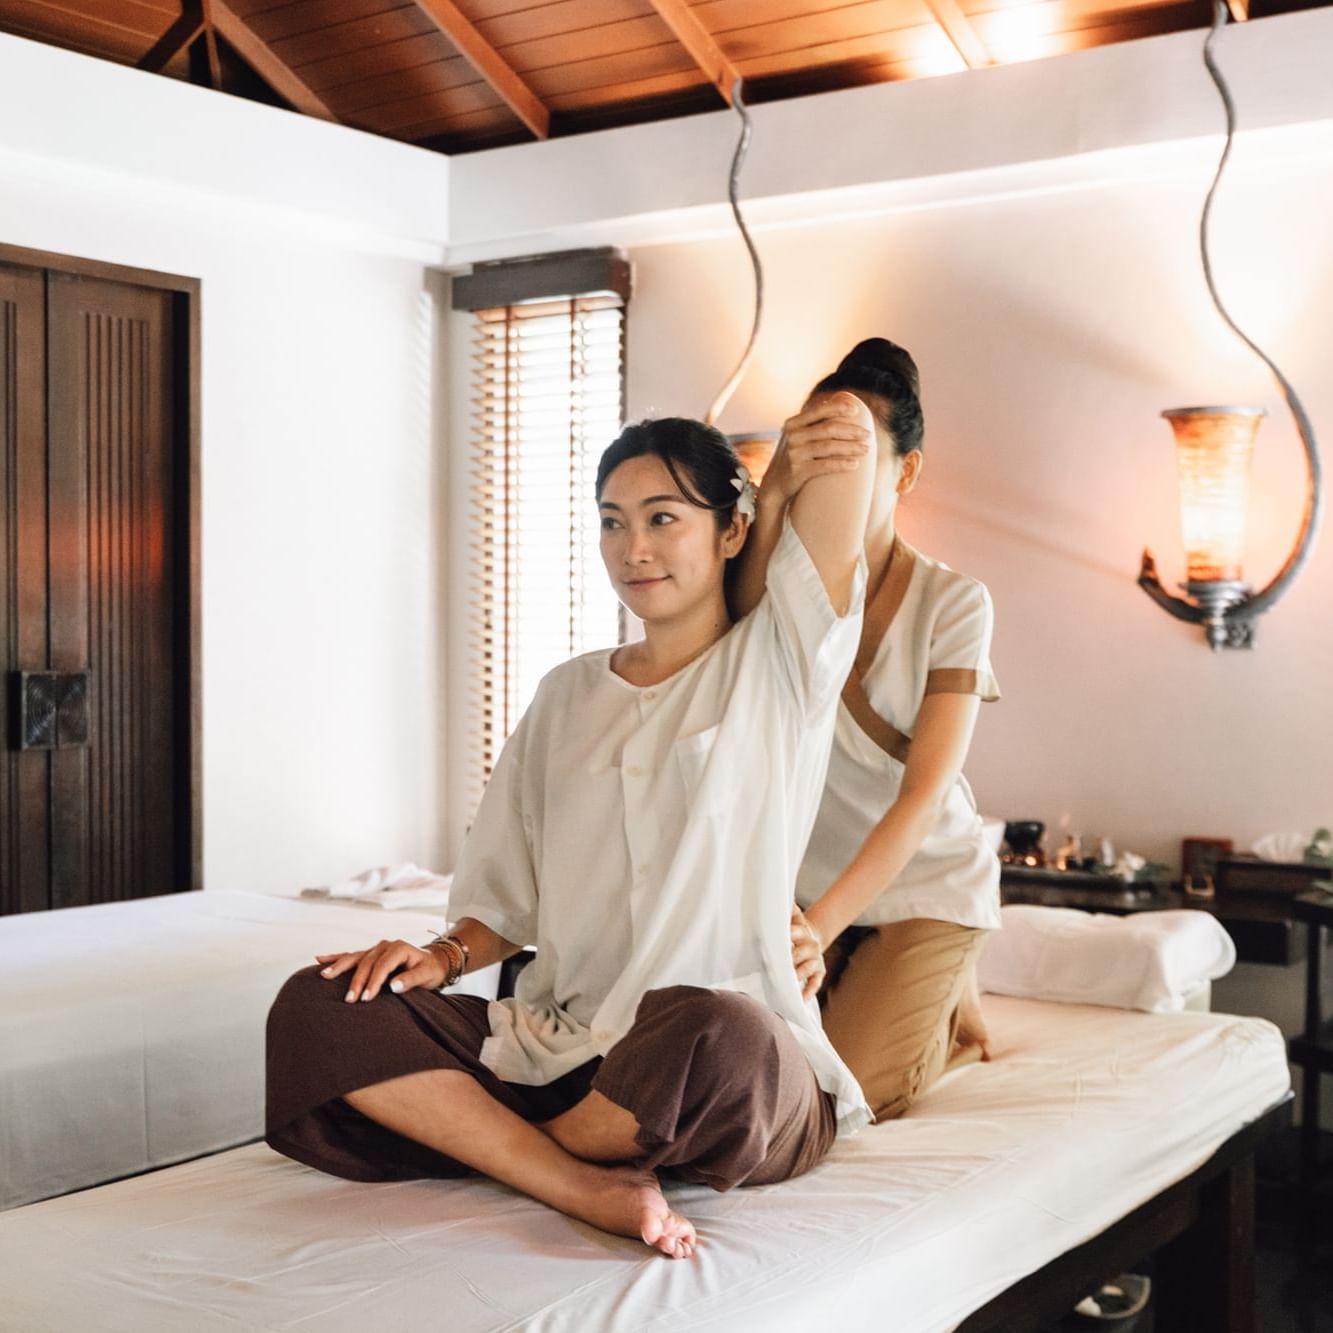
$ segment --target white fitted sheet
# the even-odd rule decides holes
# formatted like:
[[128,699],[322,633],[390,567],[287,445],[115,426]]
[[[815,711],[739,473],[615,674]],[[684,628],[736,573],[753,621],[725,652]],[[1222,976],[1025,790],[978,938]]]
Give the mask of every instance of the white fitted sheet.
[[[383,937],[425,941],[441,923],[441,914],[392,912],[244,893],[189,893],[0,919],[0,1209],[254,1140],[263,1133],[264,1021],[277,989],[290,973],[312,961],[316,952],[365,947]],[[468,977],[465,990],[494,996],[498,967]]]
[[672,1262],[555,1213],[487,1180],[368,1185],[330,1179],[256,1145],[0,1216],[0,1251],[7,1271],[0,1326],[15,1333],[170,1333],[246,1329],[364,1333],[365,1328],[446,1328],[452,1333],[626,1333],[630,1330],[796,1333],[835,1328],[920,1333],[950,1329],[987,1300],[1195,1169],[1228,1137],[1280,1098],[1289,1084],[1282,1036],[1264,1020],[1195,1013],[1159,1015],[986,996],[998,1058],[948,1075],[904,1118],[839,1142],[826,1162],[795,1182],[717,1195],[702,1187],[668,1187],[673,1200],[698,1224],[703,1243],[694,1261]]

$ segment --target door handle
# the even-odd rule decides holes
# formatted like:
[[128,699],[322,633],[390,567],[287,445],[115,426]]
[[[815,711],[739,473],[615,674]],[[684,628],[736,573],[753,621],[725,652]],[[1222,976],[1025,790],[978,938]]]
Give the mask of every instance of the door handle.
[[88,745],[88,710],[89,672],[11,672],[15,747],[21,750],[46,750],[84,748]]

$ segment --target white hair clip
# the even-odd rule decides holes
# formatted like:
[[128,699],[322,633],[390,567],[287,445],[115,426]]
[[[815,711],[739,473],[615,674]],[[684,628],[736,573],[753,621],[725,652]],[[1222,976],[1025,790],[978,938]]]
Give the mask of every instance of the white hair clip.
[[745,465],[738,465],[736,475],[732,478],[730,483],[739,493],[736,505],[737,511],[751,521],[755,518],[757,492]]

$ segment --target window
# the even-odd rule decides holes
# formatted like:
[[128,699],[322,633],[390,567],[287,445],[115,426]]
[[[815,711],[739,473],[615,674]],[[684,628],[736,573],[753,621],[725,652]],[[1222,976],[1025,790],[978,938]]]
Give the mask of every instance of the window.
[[[549,297],[543,292],[537,299],[477,307],[474,303],[472,483],[473,508],[474,640],[480,652],[480,673],[475,683],[477,796],[544,673],[569,657],[620,641],[621,611],[601,564],[593,491],[597,460],[620,428],[623,416],[623,296],[617,292]],[[527,279],[529,290],[553,285],[533,282],[529,260],[495,267]],[[485,294],[489,271],[473,273],[471,300]]]

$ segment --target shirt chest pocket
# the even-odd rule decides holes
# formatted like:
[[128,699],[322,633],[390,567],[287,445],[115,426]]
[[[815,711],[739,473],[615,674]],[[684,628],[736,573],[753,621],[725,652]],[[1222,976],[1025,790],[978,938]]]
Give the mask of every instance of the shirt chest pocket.
[[696,733],[680,738],[671,747],[676,770],[687,795],[693,795],[701,789],[721,728],[719,723]]
[[753,792],[760,783],[757,775],[762,772],[766,751],[762,736],[756,735],[743,739],[730,727],[724,735],[721,723],[678,739],[671,747],[673,764],[686,801],[696,809],[714,814],[732,809],[747,792]]

